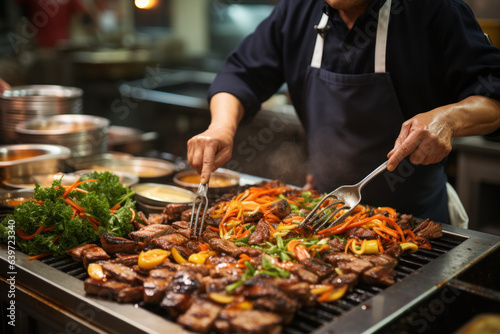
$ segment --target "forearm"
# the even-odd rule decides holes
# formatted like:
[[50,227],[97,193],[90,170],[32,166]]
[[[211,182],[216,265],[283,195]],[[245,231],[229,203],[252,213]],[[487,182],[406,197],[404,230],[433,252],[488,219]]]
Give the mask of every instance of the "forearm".
[[472,96],[453,105],[449,108],[445,117],[451,120],[452,132],[453,137],[484,135],[491,133],[500,128],[500,101],[490,98],[482,96]]
[[236,132],[238,125],[242,118],[244,113],[244,108],[242,104],[234,95],[227,93],[218,93],[212,97],[210,102],[211,122],[208,129],[214,129],[212,130],[223,129],[230,132],[234,136]]

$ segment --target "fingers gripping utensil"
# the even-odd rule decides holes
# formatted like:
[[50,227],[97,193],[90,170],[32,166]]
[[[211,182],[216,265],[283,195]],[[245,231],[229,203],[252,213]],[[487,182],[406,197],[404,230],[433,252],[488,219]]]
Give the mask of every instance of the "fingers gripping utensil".
[[[339,187],[327,195],[319,202],[298,227],[298,228],[309,227],[316,232],[329,223],[328,228],[338,225],[344,221],[357,206],[361,200],[361,191],[364,186],[376,176],[385,170],[386,170],[388,161],[386,161],[378,167],[357,184],[353,185],[347,185]],[[330,223],[330,222],[341,210],[346,210],[342,215]],[[334,199],[334,201],[326,206],[322,207],[323,203],[329,199]]]
[[[205,184],[200,184],[198,189],[193,200],[191,216],[190,227],[193,232],[193,236],[200,236],[202,232],[208,206],[208,200],[207,196],[208,188],[208,182]],[[198,229],[198,223],[200,223],[200,227]],[[201,213],[201,222],[200,219],[200,211]]]

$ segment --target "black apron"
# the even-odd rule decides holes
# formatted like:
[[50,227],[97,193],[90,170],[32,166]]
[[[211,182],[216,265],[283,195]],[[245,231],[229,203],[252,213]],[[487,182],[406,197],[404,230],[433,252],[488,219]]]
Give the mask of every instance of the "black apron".
[[[311,64],[307,71],[304,94],[303,119],[307,132],[312,174],[315,178],[318,190],[327,193],[342,185],[357,183],[388,158],[387,154],[393,147],[402,125],[404,118],[395,93],[390,74],[386,72],[386,50],[391,0],[387,0],[380,10],[378,22],[375,52],[375,73],[359,74],[343,74],[331,72],[321,68],[325,34],[321,33],[327,25],[328,16],[324,13],[318,27],[318,34]],[[447,195],[446,190],[446,175],[442,164],[423,166],[412,165],[406,158],[393,173],[386,171],[375,178],[362,190],[362,203],[377,206],[392,206],[399,212],[448,223]]]

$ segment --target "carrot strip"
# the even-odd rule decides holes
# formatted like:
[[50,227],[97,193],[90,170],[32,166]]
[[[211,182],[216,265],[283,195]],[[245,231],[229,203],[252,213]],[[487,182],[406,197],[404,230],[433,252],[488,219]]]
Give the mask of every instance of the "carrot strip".
[[90,216],[87,216],[87,217],[90,221],[98,226],[100,226],[103,224],[95,218]]
[[52,241],[52,243],[54,243],[62,236],[59,235],[55,237]]
[[219,232],[219,228],[218,228],[211,226],[209,226],[205,227],[213,231],[218,232]]
[[27,235],[19,228],[16,230],[19,236],[24,240],[30,240],[32,239],[37,235],[42,232],[44,228],[42,224],[33,235]]
[[44,227],[43,232],[50,231],[56,228],[54,227],[56,226],[53,226],[49,227],[45,228]]
[[135,219],[136,215],[135,210],[132,209],[132,208],[128,208],[131,210],[132,214],[132,218],[130,222],[130,223],[134,223],[133,222]]
[[287,245],[287,251],[293,253],[294,250],[297,245],[304,241],[303,239],[295,239],[290,241],[289,241]]
[[78,180],[66,190],[64,194],[60,197],[65,198],[66,198],[72,190],[79,186],[80,185],[87,182],[95,182],[98,180],[93,179],[92,180],[88,180],[82,181],[79,182]]
[[43,254],[39,254],[34,256],[29,257],[28,260],[31,260],[29,261],[40,259],[47,256],[51,255],[51,253],[41,253]]
[[210,250],[210,246],[209,245],[205,243],[199,242],[199,244],[201,251],[206,251]]
[[68,198],[64,198],[64,199],[66,202],[68,204],[78,211],[82,213],[86,212],[86,210],[75,203],[75,202]]
[[110,208],[110,210],[118,210],[121,206],[121,204],[117,203],[119,204],[117,204]]

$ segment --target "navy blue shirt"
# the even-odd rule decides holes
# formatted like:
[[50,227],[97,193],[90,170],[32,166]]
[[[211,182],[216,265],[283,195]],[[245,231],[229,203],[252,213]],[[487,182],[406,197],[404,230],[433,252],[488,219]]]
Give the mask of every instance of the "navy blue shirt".
[[[405,118],[445,105],[457,102],[471,95],[482,95],[500,99],[500,49],[489,45],[470,8],[462,0],[393,0],[389,26],[387,50],[387,71],[391,75],[399,102]],[[209,97],[219,92],[228,92],[238,97],[245,107],[245,119],[251,118],[260,108],[260,104],[277,91],[283,83],[287,84],[293,104],[301,120],[305,111],[301,109],[305,73],[311,62],[317,32],[314,28],[319,22],[324,10],[329,14],[329,30],[326,36],[322,67],[333,72],[348,74],[374,73],[374,51],[378,12],[384,0],[373,0],[364,15],[358,18],[353,28],[349,30],[340,17],[337,11],[331,8],[322,0],[282,0],[275,8],[269,17],[230,54],[224,67],[213,82],[209,91]]]

